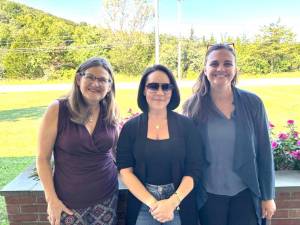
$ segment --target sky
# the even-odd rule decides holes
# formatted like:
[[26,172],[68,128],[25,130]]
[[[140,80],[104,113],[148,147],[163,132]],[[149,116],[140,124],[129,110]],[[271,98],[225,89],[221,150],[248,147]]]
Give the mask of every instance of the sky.
[[[228,36],[235,37],[245,35],[250,38],[257,34],[262,26],[275,22],[280,18],[281,24],[286,26],[297,34],[297,40],[300,41],[300,0],[204,0],[180,0],[181,4],[181,26],[177,22],[177,0],[159,0],[159,27],[160,33],[166,33],[178,35],[180,29],[182,35],[187,36],[193,27],[196,36],[200,37],[204,35],[208,37],[214,35],[217,39]],[[13,0],[26,5],[75,22],[85,22],[95,25],[101,25],[103,20],[103,9],[101,0]],[[148,25],[154,31],[154,22]],[[147,0],[150,2],[153,0]]]

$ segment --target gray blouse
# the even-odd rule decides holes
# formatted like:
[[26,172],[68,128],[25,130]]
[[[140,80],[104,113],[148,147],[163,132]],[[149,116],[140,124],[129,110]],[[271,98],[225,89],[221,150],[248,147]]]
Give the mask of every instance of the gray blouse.
[[234,196],[235,195],[246,188],[246,186],[241,179],[236,173],[233,168],[234,156],[235,140],[236,136],[235,121],[234,112],[229,120],[215,105],[215,112],[210,114],[208,118],[207,129],[208,134],[207,137],[208,149],[207,153],[212,160],[210,164],[206,169],[204,173],[203,182],[207,192],[220,195]]

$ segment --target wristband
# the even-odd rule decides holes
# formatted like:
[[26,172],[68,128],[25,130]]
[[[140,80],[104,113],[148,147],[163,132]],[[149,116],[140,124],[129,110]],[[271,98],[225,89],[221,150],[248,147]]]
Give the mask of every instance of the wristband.
[[175,192],[174,193],[177,198],[179,202],[179,205],[181,203],[182,199],[177,191]]

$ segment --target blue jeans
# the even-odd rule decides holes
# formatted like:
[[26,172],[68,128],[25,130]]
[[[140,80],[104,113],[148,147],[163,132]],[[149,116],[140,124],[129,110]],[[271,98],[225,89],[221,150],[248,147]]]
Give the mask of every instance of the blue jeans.
[[[172,184],[160,185],[156,185],[146,184],[146,187],[149,192],[158,200],[166,199],[170,197],[175,191],[174,185]],[[161,225],[162,223],[161,223],[154,219],[149,211],[149,207],[147,206],[148,205],[142,204],[137,218],[136,225]],[[165,223],[163,223],[165,225],[181,225],[181,221],[180,218],[179,213],[176,209],[174,212],[174,219]]]

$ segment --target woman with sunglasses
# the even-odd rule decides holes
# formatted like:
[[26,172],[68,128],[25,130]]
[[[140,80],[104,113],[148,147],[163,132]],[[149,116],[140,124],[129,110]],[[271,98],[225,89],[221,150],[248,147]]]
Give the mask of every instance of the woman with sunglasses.
[[200,133],[200,137],[203,142],[201,163],[201,183],[197,188],[199,196],[199,214],[201,225],[253,225],[262,224],[262,218],[271,219],[276,209],[274,198],[274,170],[272,154],[269,138],[267,117],[263,103],[259,97],[254,94],[235,87],[237,78],[236,56],[233,47],[227,44],[215,44],[208,48],[205,58],[205,65],[194,88],[194,94],[184,105],[184,113],[194,120]]
[[194,192],[192,191],[198,179],[199,169],[200,151],[194,147],[199,145],[195,128],[191,120],[172,111],[180,104],[180,97],[178,87],[171,71],[164,66],[160,65],[155,65],[146,69],[141,79],[138,92],[138,105],[143,113],[125,123],[121,131],[117,147],[117,163],[121,178],[130,191],[128,198],[126,225],[158,225],[162,224],[173,225],[197,225],[197,212]]
[[[117,138],[116,107],[114,99],[115,89],[113,74],[110,64],[104,58],[90,58],[79,66],[76,72],[71,92],[64,98],[54,101],[48,108],[42,121],[39,136],[37,163],[38,173],[44,188],[47,205],[48,218],[51,225],[69,225],[73,224],[92,225],[100,224],[115,225],[117,220],[116,213],[118,191],[117,170],[111,153]],[[50,161],[52,153],[54,154],[54,171],[53,175]]]

